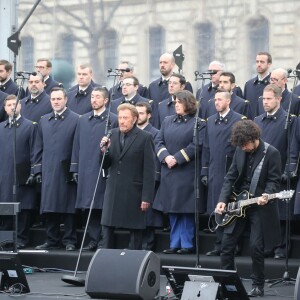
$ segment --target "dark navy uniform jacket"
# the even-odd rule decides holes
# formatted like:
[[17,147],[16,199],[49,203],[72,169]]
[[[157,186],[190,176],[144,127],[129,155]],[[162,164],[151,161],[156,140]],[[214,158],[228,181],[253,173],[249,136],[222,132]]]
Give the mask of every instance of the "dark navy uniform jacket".
[[[296,172],[294,173],[299,174],[299,163],[300,155],[299,157],[300,151],[300,118],[299,116],[296,120],[295,129],[295,135],[291,143],[290,168],[289,168],[291,172]],[[292,207],[291,209],[294,213],[296,215],[300,215],[300,202],[296,200],[294,206],[294,210]],[[300,193],[300,178],[298,174],[298,180],[296,189],[294,195],[295,195],[295,199],[298,199],[299,191]]]
[[[163,80],[162,77],[161,77],[151,82],[148,88],[148,94],[146,98],[153,100],[152,114],[152,118],[151,122],[154,127],[159,128],[158,111],[158,103],[170,97],[170,95],[168,91],[168,80]],[[193,90],[191,84],[187,81],[185,85],[185,90],[189,90],[193,94]]]
[[300,96],[300,84],[296,86],[294,92],[295,94]]
[[[156,210],[151,207],[149,207],[146,212],[146,226],[153,227],[162,227],[163,225],[162,213]],[[154,143],[155,144],[156,144],[158,135],[159,134],[159,130],[154,127],[150,124],[148,124],[143,130],[148,132],[152,135]],[[159,185],[161,172],[160,173],[161,165],[160,167],[160,162],[156,156],[155,175],[156,187],[156,191],[158,186]]]
[[[202,96],[201,93],[202,89],[200,88],[197,90],[196,97],[197,100],[201,100],[200,105],[199,113],[199,117],[204,118],[205,118],[205,114],[209,100],[215,99],[214,98],[215,94],[218,88],[218,86],[214,86],[213,88],[211,81],[209,84],[204,85]],[[233,90],[233,94],[235,94],[242,99],[243,95],[241,88],[238,86],[236,86]]]
[[[195,148],[194,131],[195,117],[191,115],[180,116],[176,115],[172,115],[165,118],[160,129],[156,146],[157,155],[161,163],[161,181],[154,201],[153,208],[168,213],[195,213],[195,196],[194,189],[195,167]],[[198,119],[199,150],[201,154],[206,121]],[[173,155],[178,163],[171,170],[164,161],[168,155]]]
[[[109,93],[109,98],[110,100],[114,100],[122,97],[123,96],[122,91],[121,82],[117,84],[112,88],[110,88]],[[138,90],[137,91],[139,95],[146,98],[147,96],[147,87],[143,85],[139,84]]]
[[[283,173],[286,165],[288,148],[287,149],[288,141],[288,132],[290,137],[291,142],[295,135],[296,120],[296,116],[290,116],[289,130],[285,130],[286,119],[288,114],[281,106],[274,115],[268,117],[267,113],[263,113],[263,114],[255,118],[254,121],[261,129],[261,138],[266,142],[273,146],[280,152],[281,160],[281,172]],[[286,220],[286,203],[282,201],[278,201],[280,216],[282,220]],[[281,182],[281,190],[286,190],[287,188],[286,183]]]
[[[298,96],[295,94],[292,95],[292,100],[291,105],[290,114],[296,115],[298,116],[300,112],[300,96]],[[288,111],[291,94],[287,89],[285,89],[282,94],[281,107],[286,111]],[[257,111],[258,115],[264,114],[263,101],[262,97],[260,97],[257,103],[257,107],[258,105]]]
[[79,89],[79,85],[76,85],[70,88],[67,95],[68,97],[68,101],[67,105],[69,109],[70,109],[74,112],[80,115],[82,115],[91,111],[92,110],[91,101],[91,95],[93,88],[101,85],[98,85],[93,82],[91,82],[91,83],[84,91],[80,90]]
[[250,105],[251,119],[255,119],[253,118],[258,115],[257,112],[257,104],[259,97],[263,95],[263,91],[266,86],[270,84],[270,73],[269,75],[265,77],[262,81],[258,79],[258,76],[255,77],[251,79],[245,83],[244,92],[244,98],[250,101]]
[[208,176],[207,214],[214,211],[217,204],[225,175],[231,164],[235,149],[235,147],[231,145],[230,140],[232,126],[238,121],[246,117],[231,110],[230,110],[223,120],[221,119],[219,114],[217,113],[208,118],[207,123],[202,154],[202,163],[201,176]]
[[163,121],[167,116],[174,115],[175,113],[175,103],[173,100],[173,96],[168,97],[170,98],[164,100],[158,104],[158,119],[157,126],[158,130],[160,128]]
[[[0,90],[7,94],[13,94],[17,96],[18,94],[19,86],[10,78],[5,84],[0,86]],[[21,99],[25,97],[25,90],[22,88],[20,96],[20,100]]]
[[[37,124],[30,121],[21,116],[16,123],[16,155],[17,181],[17,191],[16,195],[17,201],[21,203],[21,209],[35,209],[35,187],[31,186],[25,185],[27,179],[31,173],[31,168],[33,165],[33,154],[34,150],[33,147],[37,128]],[[0,123],[0,155],[1,159],[0,170],[0,202],[13,202],[14,169],[13,160],[13,148],[14,128],[9,126],[9,120]]]
[[76,184],[70,181],[70,165],[72,152],[73,140],[79,116],[67,108],[60,116],[56,118],[53,112],[42,117],[39,123],[37,136],[35,145],[34,174],[42,173],[42,183],[41,204],[40,209],[41,213],[48,213],[52,212],[61,213],[75,213],[76,188]]
[[50,113],[52,110],[49,94],[48,96],[44,90],[41,94],[34,99],[31,99],[31,95],[21,100],[21,114],[26,118],[30,120],[35,122],[39,122],[40,118],[44,115]]
[[123,95],[122,97],[115,100],[111,102],[111,112],[117,114],[117,109],[120,104],[127,103],[134,105],[137,103],[142,102],[148,102],[151,106],[153,105],[153,101],[145,98],[141,96],[137,93],[136,94],[130,101],[126,101],[125,97]]
[[[106,109],[100,116],[94,116],[94,111],[88,113],[83,115],[79,118],[74,138],[71,163],[70,172],[78,173],[77,197],[76,200],[76,208],[83,209],[89,209],[95,189],[100,167],[99,160],[99,145],[102,138],[105,134],[108,113]],[[98,209],[102,209],[103,202],[106,183],[106,178],[101,173],[94,201],[94,205],[93,208]],[[110,113],[109,118],[109,125],[108,130],[117,127],[118,123],[116,114]]]
[[5,92],[0,91],[0,122],[1,122],[7,119],[8,117],[4,109],[4,101],[8,94],[4,93]]
[[[249,101],[243,99],[234,94],[231,95],[230,109],[240,114],[248,117],[248,113]],[[207,108],[205,114],[205,119],[217,113],[217,111],[215,107],[215,102],[213,98],[208,101],[208,103]]]

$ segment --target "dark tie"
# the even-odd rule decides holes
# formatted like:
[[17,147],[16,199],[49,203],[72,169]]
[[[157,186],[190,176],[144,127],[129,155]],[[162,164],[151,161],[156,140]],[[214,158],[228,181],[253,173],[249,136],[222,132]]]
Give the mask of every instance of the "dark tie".
[[121,151],[124,149],[125,145],[126,134],[122,133],[120,135],[120,143]]

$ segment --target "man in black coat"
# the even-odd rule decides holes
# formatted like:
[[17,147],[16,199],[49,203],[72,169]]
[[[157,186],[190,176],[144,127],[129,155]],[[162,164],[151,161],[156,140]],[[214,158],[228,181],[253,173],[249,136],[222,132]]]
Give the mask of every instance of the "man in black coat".
[[[0,91],[2,91],[8,94],[11,94],[18,95],[19,88],[17,84],[10,78],[12,74],[13,65],[8,61],[1,58],[0,63]],[[23,98],[25,95],[25,90],[22,88],[20,95],[20,98]]]
[[111,138],[103,137],[101,141],[101,145],[108,145],[101,148],[101,152],[106,154],[103,167],[109,171],[104,199],[102,218],[101,223],[103,227],[103,248],[113,248],[113,232],[115,227],[130,229],[130,249],[142,249],[142,235],[143,231],[146,227],[146,211],[153,201],[155,182],[155,156],[153,140],[151,134],[136,127],[136,123],[138,118],[138,112],[134,106],[130,104],[123,104],[118,107],[118,116],[119,128],[112,130]]
[[260,96],[262,96],[264,87],[270,83],[270,74],[269,70],[272,64],[272,56],[267,52],[259,52],[256,57],[256,66],[257,76],[249,80],[245,83],[244,92],[244,98],[250,101],[250,106],[251,118],[254,119],[254,117],[258,115],[257,112],[257,103]]
[[50,250],[60,247],[60,226],[62,220],[64,224],[64,234],[62,242],[68,252],[75,250],[77,241],[75,215],[76,186],[72,179],[70,171],[69,173],[72,151],[73,140],[79,116],[66,107],[67,101],[67,93],[61,88],[54,88],[51,93],[51,104],[53,108],[53,112],[42,117],[39,123],[38,131],[35,145],[34,172],[37,182],[42,182],[40,213],[46,215],[47,239],[45,243],[36,247],[37,250]]
[[22,115],[29,120],[36,122],[39,122],[41,117],[46,114],[51,113],[52,109],[50,101],[50,96],[45,92],[44,88],[45,84],[44,83],[44,79],[42,74],[38,72],[36,75],[30,74],[28,82],[28,89],[29,95],[21,100],[22,105],[21,112]]
[[247,208],[245,218],[238,218],[224,229],[221,251],[221,268],[231,270],[235,269],[234,256],[235,247],[248,222],[250,223],[250,242],[252,262],[252,289],[247,295],[251,297],[260,297],[264,295],[264,283],[265,279],[264,270],[264,247],[270,249],[276,246],[280,241],[280,230],[279,215],[277,203],[268,201],[268,194],[272,194],[278,192],[280,188],[281,170],[281,163],[280,154],[278,150],[272,146],[265,143],[260,139],[260,129],[253,121],[247,120],[237,122],[234,126],[231,137],[231,143],[237,147],[230,169],[225,177],[223,185],[215,212],[219,214],[223,213],[228,203],[233,192],[238,194],[244,191],[249,191],[250,197],[257,197],[257,203]]

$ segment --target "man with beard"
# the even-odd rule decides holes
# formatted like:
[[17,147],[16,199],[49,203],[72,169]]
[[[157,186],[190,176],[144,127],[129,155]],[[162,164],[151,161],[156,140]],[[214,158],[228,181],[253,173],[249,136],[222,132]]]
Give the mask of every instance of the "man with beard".
[[[163,227],[162,213],[149,207],[146,213],[146,228],[143,235],[143,241],[142,250],[153,250],[155,243],[155,227]],[[137,127],[148,132],[152,135],[154,143],[157,137],[159,130],[152,126],[149,122],[151,115],[152,110],[150,105],[146,102],[140,102],[135,105],[139,115],[137,123]],[[155,191],[158,188],[160,180],[160,163],[157,157],[156,159],[155,178]]]
[[[10,78],[12,74],[13,65],[8,61],[1,58],[0,63],[0,91],[2,91],[7,94],[11,94],[18,95],[19,88],[17,84]],[[23,88],[21,91],[20,98],[22,98],[25,96],[25,92]]]
[[36,75],[30,75],[28,82],[28,86],[29,96],[21,100],[22,105],[21,110],[21,114],[26,118],[30,120],[35,122],[39,122],[40,118],[44,115],[51,112],[52,109],[50,101],[50,97],[46,93],[44,90],[44,79],[41,73],[37,73]]
[[[161,77],[151,82],[148,88],[148,94],[147,98],[153,100],[152,113],[152,123],[156,128],[158,125],[158,103],[166,99],[170,96],[168,89],[168,83],[171,76],[175,67],[175,60],[173,54],[169,53],[165,53],[160,56],[159,65]],[[188,82],[185,83],[185,89],[193,92],[192,85]]]
[[272,64],[272,56],[267,52],[259,52],[256,57],[256,70],[258,74],[253,78],[247,81],[244,88],[244,98],[250,101],[250,110],[252,120],[257,115],[257,104],[259,97],[263,95],[263,90],[270,82],[270,74],[269,70]]
[[[99,163],[99,152],[98,145],[101,138],[112,128],[117,127],[117,116],[111,112],[109,115],[105,106],[108,101],[108,90],[104,87],[95,87],[91,94],[91,103],[93,111],[85,114],[79,118],[74,138],[70,172],[73,172],[73,178],[77,185],[77,189],[76,208],[82,210],[87,217],[96,186],[100,166]],[[106,183],[106,179],[102,171],[100,176],[95,196],[87,231],[89,241],[83,248],[84,251],[93,251],[97,249],[101,236],[101,218],[104,195]]]

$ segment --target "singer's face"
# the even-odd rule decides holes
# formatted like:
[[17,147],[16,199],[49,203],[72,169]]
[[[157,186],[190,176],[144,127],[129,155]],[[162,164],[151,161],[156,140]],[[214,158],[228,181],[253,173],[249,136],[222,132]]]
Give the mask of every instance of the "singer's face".
[[225,89],[226,91],[231,92],[233,89],[235,85],[234,83],[231,83],[230,78],[229,76],[222,76],[221,74],[219,81],[219,88]]
[[[13,116],[14,108],[16,103],[16,99],[12,99],[10,100],[6,100],[6,102],[4,108],[8,116],[11,117]],[[20,113],[21,105],[19,101],[17,108],[16,109],[16,115],[18,116]]]
[[215,96],[215,105],[217,112],[222,113],[226,111],[229,107],[230,103],[230,99],[227,99],[224,92],[223,94],[222,92],[220,93],[216,93]]
[[36,76],[30,75],[28,82],[28,89],[31,95],[32,94],[34,96],[39,95],[44,89],[44,87],[45,85],[40,76]]
[[93,110],[97,111],[100,110],[104,108],[108,100],[107,98],[104,98],[103,93],[100,91],[92,91],[91,96],[91,103]]
[[50,74],[51,70],[51,68],[47,67],[47,62],[45,61],[38,61],[36,64],[35,68],[36,72],[40,72],[43,76],[44,77],[48,76]]
[[0,82],[4,82],[10,77],[11,71],[7,71],[6,72],[5,67],[4,65],[0,65]]
[[59,90],[60,91],[55,91],[51,92],[50,99],[52,107],[52,109],[55,111],[53,112],[59,113],[65,109],[67,102],[67,98],[65,97],[63,92]]
[[216,74],[212,74],[211,76],[211,80],[212,84],[217,85],[219,84],[220,73],[221,74],[223,70],[221,70],[221,67],[219,65],[215,64],[210,64],[208,69],[210,72],[210,70],[214,71],[214,70],[218,72]]
[[92,77],[92,71],[88,68],[80,68],[80,66],[77,70],[77,81],[79,86],[82,87],[87,87],[91,83]]
[[171,76],[168,83],[168,90],[171,95],[173,95],[178,92],[183,90],[185,87],[185,85],[180,84],[180,79],[178,77],[172,76]]
[[271,114],[276,111],[277,111],[280,106],[281,98],[276,98],[273,91],[264,91],[263,94],[263,105],[265,112],[267,112]]
[[149,120],[151,116],[151,114],[148,114],[147,111],[146,107],[140,106],[136,106],[136,108],[138,112],[139,116],[138,119],[137,124],[141,126],[147,123]]
[[137,121],[137,117],[134,117],[132,113],[129,109],[123,109],[118,112],[118,118],[119,128],[122,133],[126,133],[130,131],[133,127],[136,121]]
[[268,56],[266,55],[257,55],[256,58],[256,69],[258,74],[262,74],[266,73],[271,65],[271,63],[268,63]]
[[172,72],[175,65],[175,63],[171,54],[165,53],[160,58],[159,65],[161,74],[164,76],[167,76]]

